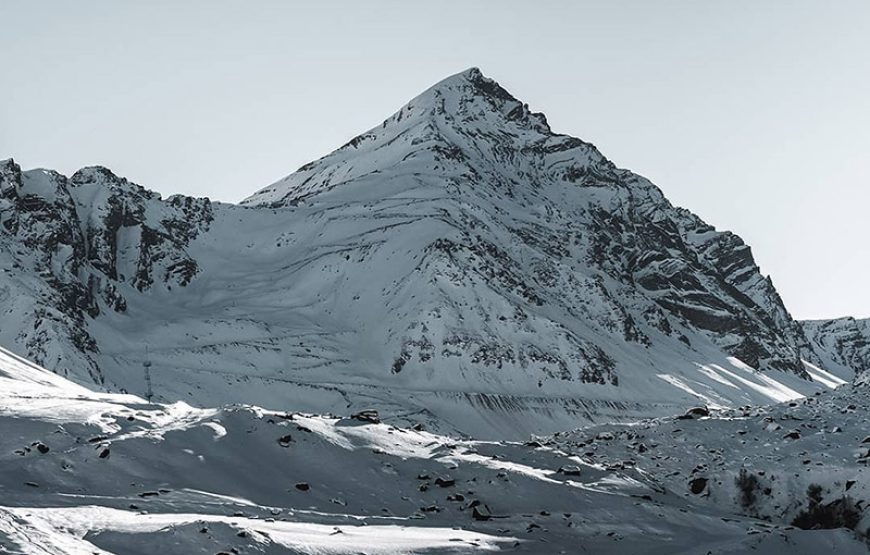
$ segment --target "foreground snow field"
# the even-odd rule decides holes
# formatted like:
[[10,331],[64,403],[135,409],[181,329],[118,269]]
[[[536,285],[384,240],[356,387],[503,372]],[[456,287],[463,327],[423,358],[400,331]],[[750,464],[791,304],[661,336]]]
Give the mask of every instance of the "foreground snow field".
[[[133,396],[93,393],[5,351],[0,351],[0,551],[21,554],[358,553],[460,553],[499,550],[522,553],[819,553],[867,553],[867,546],[849,530],[804,530],[788,525],[807,503],[805,491],[810,484],[822,485],[822,505],[850,495],[862,509],[870,493],[866,472],[869,426],[863,410],[870,400],[867,386],[845,386],[832,392],[767,408],[715,413],[710,417],[653,420],[625,426],[603,426],[519,442],[462,440],[381,423],[369,412],[353,417],[304,415],[288,407],[279,412],[248,406],[197,409],[181,403],[155,404]],[[759,479],[752,505],[745,505],[734,482],[743,467]],[[863,515],[858,531],[870,525]]]

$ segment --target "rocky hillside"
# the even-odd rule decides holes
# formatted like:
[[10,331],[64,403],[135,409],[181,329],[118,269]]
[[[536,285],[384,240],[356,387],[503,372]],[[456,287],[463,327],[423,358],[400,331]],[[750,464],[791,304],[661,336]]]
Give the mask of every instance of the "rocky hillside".
[[60,373],[82,379],[82,367],[96,383],[103,383],[105,378],[95,357],[99,350],[98,340],[89,333],[88,323],[107,311],[123,313],[127,306],[124,290],[146,295],[155,283],[166,289],[187,285],[198,272],[197,263],[184,251],[189,242],[208,227],[212,217],[209,200],[176,196],[163,202],[158,194],[146,190],[99,167],[85,168],[68,178],[53,171],[39,170],[24,172],[11,160],[0,162],[0,255],[3,259],[4,273],[0,288],[5,315],[0,324],[0,339]]
[[847,317],[830,320],[805,321],[801,323],[806,335],[809,339],[813,348],[820,356],[824,365],[830,367],[841,366],[850,368],[859,373],[865,373],[870,371],[870,319],[858,319]]
[[154,398],[210,404],[244,402],[325,413],[374,406],[401,422],[424,421],[443,430],[506,438],[573,427],[579,422],[663,415],[700,403],[724,407],[789,400],[852,377],[848,364],[830,367],[785,308],[770,279],[761,275],[748,246],[735,234],[716,230],[685,209],[674,207],[649,180],[614,166],[590,143],[553,132],[545,119],[474,68],[434,85],[375,128],[235,206],[177,196],[164,199],[101,168],[87,168],[68,178],[47,170],[23,171],[9,159],[0,168],[0,257],[4,270],[0,284],[0,343],[78,382],[144,394],[149,391],[142,363],[149,362]]

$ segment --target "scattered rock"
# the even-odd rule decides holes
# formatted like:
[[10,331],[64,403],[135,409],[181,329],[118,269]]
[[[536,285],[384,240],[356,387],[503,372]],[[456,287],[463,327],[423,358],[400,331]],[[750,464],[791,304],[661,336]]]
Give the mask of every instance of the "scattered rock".
[[351,418],[355,420],[377,424],[381,422],[378,411],[376,410],[369,409],[358,412],[352,415]]
[[692,494],[698,495],[705,491],[707,487],[708,483],[708,478],[694,478],[689,483],[689,488]]
[[579,476],[583,473],[580,467],[575,465],[566,465],[564,466],[560,466],[557,472],[563,474],[567,476]]
[[702,407],[693,407],[687,410],[685,414],[677,418],[680,419],[697,419],[710,416],[710,411],[706,406]]

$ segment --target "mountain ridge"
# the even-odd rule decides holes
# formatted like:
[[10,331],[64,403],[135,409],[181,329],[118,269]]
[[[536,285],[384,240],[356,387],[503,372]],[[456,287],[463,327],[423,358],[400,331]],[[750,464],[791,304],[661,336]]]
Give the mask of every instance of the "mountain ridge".
[[500,437],[570,428],[578,422],[669,414],[696,403],[726,406],[786,400],[850,378],[855,369],[827,353],[827,343],[811,340],[787,310],[769,278],[761,275],[750,249],[736,234],[718,231],[687,210],[673,206],[650,180],[616,167],[589,142],[553,133],[545,119],[474,68],[440,81],[372,130],[235,205],[175,195],[164,199],[98,166],[67,177],[41,170],[22,172],[11,160],[0,164],[0,253],[5,269],[0,307],[5,313],[0,339],[12,349],[80,382],[95,381],[110,390],[145,391],[142,363],[151,364],[156,395],[165,400],[185,398],[201,404],[254,401],[267,407],[299,402],[306,411],[327,412],[375,404],[398,417],[443,425],[445,429]]

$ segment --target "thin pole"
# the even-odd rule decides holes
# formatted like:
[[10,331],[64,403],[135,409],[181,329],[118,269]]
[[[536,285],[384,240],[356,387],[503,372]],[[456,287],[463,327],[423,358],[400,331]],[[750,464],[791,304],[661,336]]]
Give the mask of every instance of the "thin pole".
[[148,348],[146,344],[145,353],[145,360],[143,363],[144,372],[146,387],[146,391],[145,395],[147,400],[150,402],[153,396],[152,382],[150,370],[151,362],[148,356]]

